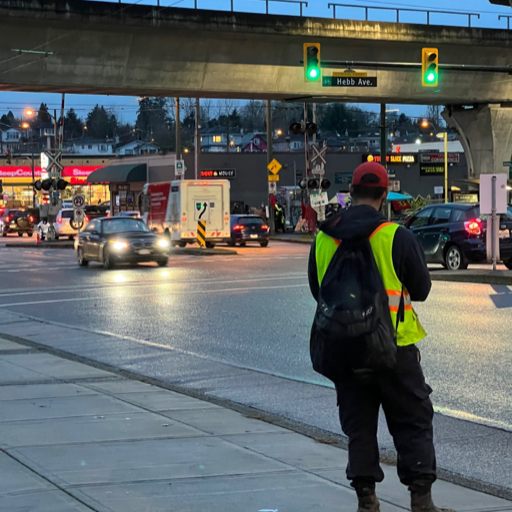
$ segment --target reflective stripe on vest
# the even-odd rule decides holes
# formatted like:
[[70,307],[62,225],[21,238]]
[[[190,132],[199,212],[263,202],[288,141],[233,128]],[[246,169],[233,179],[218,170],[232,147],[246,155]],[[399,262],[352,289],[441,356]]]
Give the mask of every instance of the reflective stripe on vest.
[[[392,253],[394,236],[399,226],[393,223],[383,223],[370,235],[370,244],[389,299],[389,308],[393,326],[397,326],[397,316],[399,309],[402,292],[402,285],[394,269]],[[407,346],[421,341],[426,335],[412,306],[409,292],[404,288],[404,319],[399,325],[397,336],[397,342],[399,346]],[[339,241],[320,231],[317,237],[315,254],[319,284],[321,284],[330,263],[341,241]]]

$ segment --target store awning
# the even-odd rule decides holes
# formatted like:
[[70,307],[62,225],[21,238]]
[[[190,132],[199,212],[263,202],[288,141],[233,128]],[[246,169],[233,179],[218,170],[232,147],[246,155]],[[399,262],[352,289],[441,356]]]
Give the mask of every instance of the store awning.
[[137,164],[110,165],[97,170],[91,173],[87,178],[87,183],[113,183],[136,182],[143,182],[147,181],[147,168],[146,164],[142,164]]

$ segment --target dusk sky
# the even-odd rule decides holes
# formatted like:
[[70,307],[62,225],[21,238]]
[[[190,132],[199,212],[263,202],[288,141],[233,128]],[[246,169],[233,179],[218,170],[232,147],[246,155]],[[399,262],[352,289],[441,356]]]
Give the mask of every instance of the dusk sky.
[[[414,9],[424,9],[427,4],[430,10],[458,11],[480,13],[481,19],[473,18],[472,25],[476,27],[495,28],[506,28],[506,20],[498,21],[498,14],[512,14],[512,9],[492,5],[486,0],[452,0],[448,2],[440,0],[425,1],[417,0],[386,1],[382,0],[351,0],[348,4],[375,6],[370,12],[370,19],[376,21],[394,21],[395,12],[376,9],[380,7],[400,7]],[[138,105],[135,97],[66,95],[66,109],[73,107],[80,117],[85,117],[87,113],[97,103],[113,109],[123,122],[134,122]],[[0,115],[10,110],[19,117],[26,107],[39,107],[41,102],[47,103],[49,108],[60,108],[60,95],[52,94],[18,93],[0,92]],[[309,7],[304,9],[304,15],[320,17],[332,17],[332,10],[327,9],[327,0],[309,0]],[[467,17],[454,14],[431,14],[431,23],[467,26]],[[264,12],[265,3],[254,0],[235,0],[235,10],[253,12]],[[425,111],[424,106],[389,105],[389,109],[397,109],[411,116],[422,116]],[[201,8],[228,9],[230,0],[198,0],[198,4]],[[294,14],[299,9],[295,6],[287,4],[271,3],[270,12],[276,14]],[[364,9],[338,9],[337,18],[364,19]],[[402,13],[401,18],[404,22],[419,23],[426,23],[425,13]],[[174,4],[178,7],[188,7],[193,4],[192,0],[173,1],[161,0],[160,5]],[[379,105],[366,105],[365,108],[378,111]],[[139,3],[149,4],[153,2],[144,1]]]

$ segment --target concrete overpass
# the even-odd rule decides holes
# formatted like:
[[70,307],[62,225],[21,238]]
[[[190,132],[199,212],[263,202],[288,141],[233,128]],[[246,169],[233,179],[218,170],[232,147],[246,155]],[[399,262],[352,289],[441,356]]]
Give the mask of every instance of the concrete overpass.
[[[422,88],[419,69],[372,67],[363,70],[378,80],[377,88],[324,87],[319,83],[305,83],[301,63],[303,41],[322,43],[322,61],[366,61],[408,63],[419,63],[422,46],[439,47],[441,63],[508,67],[512,62],[512,39],[509,31],[500,30],[284,16],[275,16],[74,0],[0,0],[0,90],[100,94],[253,98],[304,101],[330,101],[403,103],[450,105],[447,115],[451,124],[456,127],[463,143],[474,152],[479,144],[478,128],[487,104],[499,104],[500,116],[487,115],[484,124],[491,128],[493,149],[492,170],[510,158],[509,144],[501,140],[501,133],[512,129],[512,109],[502,107],[512,103],[512,79],[507,74],[477,71],[443,71],[438,89]],[[472,115],[464,111],[464,118],[455,116],[457,105],[485,105]],[[488,168],[475,156],[472,160],[476,174]],[[476,130],[473,142],[463,134],[469,122]],[[334,72],[331,68],[322,70],[326,76]],[[17,53],[13,49],[32,52]]]
[[[305,97],[356,102],[465,104],[512,101],[512,85],[504,74],[449,71],[443,72],[439,89],[422,88],[419,69],[399,69],[369,68],[367,73],[378,78],[377,88],[339,87],[324,87],[319,83],[304,83],[301,63],[303,41],[322,42],[322,60],[369,61],[420,63],[422,46],[439,47],[441,64],[462,64],[488,66],[507,66],[512,63],[512,38],[507,30],[468,28],[237,13],[75,0],[0,0],[0,89],[9,90],[111,94],[290,99]],[[13,49],[48,51],[51,55],[24,54],[17,58]],[[332,73],[332,69],[323,69],[324,75]]]

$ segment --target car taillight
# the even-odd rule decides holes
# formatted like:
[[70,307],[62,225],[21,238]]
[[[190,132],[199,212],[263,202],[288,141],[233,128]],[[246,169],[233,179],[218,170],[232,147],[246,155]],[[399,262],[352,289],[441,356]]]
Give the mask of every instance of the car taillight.
[[60,218],[57,218],[57,223],[62,223],[62,218],[58,217]]
[[269,228],[269,226],[264,224],[263,226],[262,224],[261,228],[264,230],[268,230]]
[[480,235],[481,233],[481,223],[480,219],[476,219],[471,221],[466,221],[464,224],[465,229],[469,234],[474,235]]
[[34,217],[30,216],[29,217],[29,222],[34,222]]
[[243,230],[244,227],[241,225],[235,225],[233,228],[234,231],[239,231]]
[[5,220],[7,223],[10,222],[10,218],[7,216],[5,219]]
[[86,215],[85,220],[85,222],[89,222],[89,219]]

